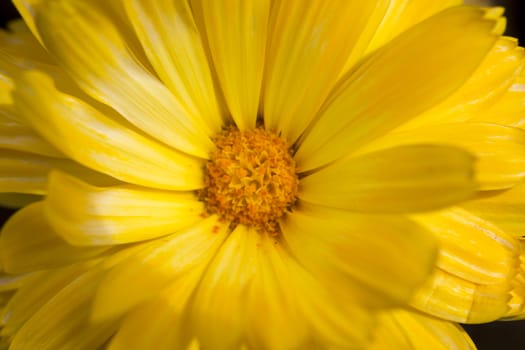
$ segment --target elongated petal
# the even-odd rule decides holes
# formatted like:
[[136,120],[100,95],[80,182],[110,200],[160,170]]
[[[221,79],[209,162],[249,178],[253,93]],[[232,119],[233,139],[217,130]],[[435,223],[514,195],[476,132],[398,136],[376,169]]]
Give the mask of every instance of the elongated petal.
[[192,1],[192,5],[203,26],[202,30],[205,34],[213,62],[227,105],[236,124],[241,130],[255,128],[259,107],[260,93],[265,61],[265,55],[271,0],[239,0],[231,1],[199,0]]
[[307,268],[333,288],[344,291],[350,301],[355,299],[368,304],[379,305],[391,305],[408,300],[418,286],[422,284],[431,272],[435,259],[436,243],[432,235],[407,219],[389,216],[350,214],[352,213],[323,209],[316,207],[306,207],[291,214],[281,224],[283,236],[293,255]]
[[[87,93],[96,99],[114,108],[133,124],[152,136],[165,143],[190,154],[206,158],[212,146],[209,138],[211,131],[198,115],[193,114],[158,80],[152,75],[130,54],[125,41],[120,35],[114,23],[89,2],[73,2],[58,0],[46,2],[41,6],[36,19],[37,26],[46,47],[58,61]],[[57,28],[56,23],[61,23]]]
[[504,92],[502,96],[489,107],[480,111],[471,120],[492,122],[524,128],[525,123],[525,71],[524,69],[511,86]]
[[[13,95],[19,110],[35,129],[51,143],[73,159],[87,166],[122,180],[151,187],[173,189],[193,189],[201,187],[201,162],[153,141],[100,111],[78,98],[58,91],[51,78],[39,72],[27,72]],[[33,103],[36,97],[40,103]]]
[[[499,105],[499,100],[506,92],[511,84],[515,83],[525,64],[525,52],[523,48],[518,46],[518,40],[513,38],[501,37],[496,43],[469,79],[456,91],[441,103],[404,124],[399,126],[398,130],[405,130],[445,123],[457,123],[472,120],[498,122],[498,118],[490,119],[482,117],[494,104]],[[504,122],[502,124],[513,124]]]
[[24,280],[22,285],[6,306],[2,313],[2,323],[3,327],[1,333],[4,336],[13,336],[24,324],[28,320],[44,305],[54,297],[59,292],[81,274],[94,265],[93,263],[83,263],[81,264],[75,264],[67,267],[34,273]]
[[525,231],[525,219],[523,215],[525,212],[525,185],[521,184],[504,191],[483,192],[479,194],[471,200],[461,204],[461,207],[481,218],[487,220],[503,230],[508,234],[518,237],[523,236]]
[[63,154],[37,134],[30,127],[22,125],[18,123],[4,120],[3,121],[0,115],[0,148],[22,152],[26,152],[40,155],[60,158],[64,157]]
[[242,225],[238,225],[223,244],[204,274],[191,304],[191,313],[189,317],[189,325],[198,338],[202,340],[202,347],[220,350],[240,347],[245,323],[245,301],[243,297],[256,275],[257,249],[257,243],[260,239],[260,235]]
[[222,121],[216,98],[208,60],[188,3],[186,0],[156,2],[132,1],[124,2],[130,19],[146,51],[148,57],[162,81],[192,115],[202,117],[213,132],[219,132]]
[[48,188],[49,192],[45,202],[45,211],[51,225],[64,239],[73,244],[80,245],[112,245],[145,240],[172,233],[201,220],[203,212],[203,204],[191,193],[180,193],[154,190],[132,186],[117,186],[97,187],[65,174],[56,172],[50,177]]
[[520,264],[521,247],[517,240],[494,225],[458,208],[450,208],[443,211],[413,216],[414,220],[435,234],[439,241],[439,250],[437,266],[447,272],[475,283],[486,284],[506,283],[511,277],[515,275]]
[[484,123],[442,123],[435,125],[428,125],[408,130],[391,133],[364,147],[360,152],[366,152],[402,145],[422,143],[428,143],[448,145],[458,147],[467,151],[474,155],[477,161],[475,167],[476,180],[482,190],[490,190],[507,188],[513,186],[522,181],[525,176],[525,131],[517,128],[494,124]]
[[473,177],[474,159],[467,153],[459,149],[445,146],[415,145],[392,148],[364,155],[336,163],[301,179],[299,198],[305,201],[330,207],[362,212],[383,213],[398,213],[430,210],[449,205],[467,198],[473,194],[476,187]]
[[286,247],[280,242],[271,237],[263,236],[257,247],[257,278],[253,279],[246,296],[246,302],[248,314],[247,341],[248,348],[256,348],[262,345],[269,349],[298,349],[316,347],[313,343],[329,348],[349,349],[362,347],[368,340],[374,319],[374,314],[366,310],[360,305],[351,301],[348,294],[340,290],[331,290],[318,279],[316,275],[311,274],[292,257]]
[[[378,28],[374,31],[373,36],[369,41],[366,52],[370,52],[385,44],[404,31],[427,18],[432,16],[447,8],[462,4],[463,0],[397,0],[390,1],[387,13],[384,16]],[[347,67],[351,66],[351,61],[347,63]]]
[[381,314],[375,334],[371,345],[365,349],[370,350],[395,350],[418,349],[447,350],[476,350],[476,347],[465,331],[458,325],[451,322],[445,321],[418,313],[402,310],[394,310],[396,311],[385,312]]
[[85,168],[70,160],[59,158],[54,158],[21,152],[17,152],[5,150],[0,150],[0,192],[11,192],[33,194],[41,195],[47,193],[47,180],[49,172],[53,169],[59,169],[66,172],[79,175],[84,175],[88,177],[97,177],[97,174],[89,169]]
[[116,329],[117,324],[116,320],[109,320],[105,322],[91,323],[89,317],[93,294],[105,273],[105,269],[95,269],[74,280],[59,292],[44,305],[21,327],[12,340],[11,348],[22,350],[38,349],[45,350],[67,349],[90,350],[96,349],[103,345]]
[[[137,254],[128,259],[111,271],[101,283],[94,306],[93,315],[94,320],[102,320],[121,315],[141,302],[158,295],[159,291],[177,281],[184,287],[186,277],[193,282],[193,289],[198,281],[194,276],[199,276],[213,257],[228,233],[228,226],[220,223],[218,217],[212,216],[185,230],[154,242]],[[130,290],[129,285],[136,286]]]
[[[181,311],[185,305],[185,303],[190,296],[195,286],[194,278],[186,276],[183,281],[174,285],[162,292],[161,296],[144,303],[127,315],[117,333],[113,336],[110,344],[108,350],[148,349],[165,350],[191,350],[187,345],[189,342],[187,331],[184,327],[184,321]],[[147,321],[148,326],[144,327],[144,321]],[[197,346],[196,350],[201,349]]]
[[356,46],[367,25],[378,25],[386,10],[389,1],[348,1],[344,0],[328,1],[312,1],[306,7],[303,1],[291,0],[293,1],[276,1],[272,11],[272,27],[268,55],[269,61],[265,75],[263,108],[266,128],[280,132],[292,144],[311,121],[334,86],[348,57],[353,50],[360,51]]
[[42,202],[37,202],[19,211],[9,219],[2,229],[0,237],[0,257],[4,271],[16,274],[57,267],[97,256],[109,248],[103,247],[73,247],[57,235],[49,225],[44,215]]
[[[442,12],[412,28],[372,55],[349,74],[332,94],[320,113],[318,119],[303,137],[295,158],[301,171],[312,169],[335,160],[414,117],[445,99],[468,79],[497,40],[497,35],[493,33],[498,20],[484,18],[486,12],[479,8],[457,7]],[[445,45],[447,50],[439,50],[435,48]]]

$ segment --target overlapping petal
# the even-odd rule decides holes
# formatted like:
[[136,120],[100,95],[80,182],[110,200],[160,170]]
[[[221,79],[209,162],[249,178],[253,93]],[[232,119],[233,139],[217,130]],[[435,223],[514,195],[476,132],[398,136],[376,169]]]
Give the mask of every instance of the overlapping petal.
[[[195,23],[189,3],[185,0],[178,0],[174,1],[126,1],[125,6],[129,17],[141,41],[147,55],[155,70],[164,83],[183,105],[186,110],[190,111],[192,116],[197,116],[203,119],[211,132],[216,132],[220,129],[223,122],[217,101],[209,64],[202,41]],[[229,65],[232,59],[228,59]]]
[[[76,161],[101,172],[125,181],[155,188],[176,189],[195,189],[202,186],[201,171],[202,162],[150,139],[131,127],[127,126],[108,110],[101,111],[78,97],[58,90],[53,79],[40,72],[27,72],[22,79],[19,86],[14,92],[14,98],[17,104],[17,109],[30,124],[54,146]],[[33,103],[36,97],[40,103]]]
[[0,258],[3,270],[9,273],[17,274],[59,267],[98,256],[109,247],[76,247],[69,244],[60,237],[49,225],[44,215],[43,202],[38,202],[24,208],[11,217],[2,229],[0,237]]
[[200,29],[209,47],[209,52],[225,99],[230,113],[238,128],[242,130],[254,128],[258,117],[260,94],[265,61],[270,10],[273,3],[269,0],[234,0],[225,2],[212,0],[190,0],[201,27]]
[[[161,191],[128,185],[104,186],[95,186],[62,173],[52,173],[49,183],[48,194],[45,201],[45,212],[51,226],[69,243],[77,245],[108,245],[142,241],[167,235],[189,226],[201,220],[204,213],[203,203],[199,201],[192,193],[185,193]],[[72,200],[76,205],[71,205]]]
[[[206,158],[212,147],[210,137],[213,133],[211,129],[200,117],[189,110],[155,77],[150,73],[131,55],[113,22],[96,8],[96,4],[88,2],[74,2],[58,0],[43,3],[35,20],[45,46],[61,65],[89,95],[115,109],[136,126],[165,143],[190,154]],[[54,24],[58,22],[62,23],[58,29]],[[102,30],[104,35],[99,35]]]
[[345,292],[348,297],[353,296],[361,302],[373,305],[395,304],[408,300],[415,288],[424,282],[432,270],[436,249],[434,237],[419,226],[404,218],[393,216],[371,216],[313,207],[306,207],[291,214],[281,224],[284,240],[292,253],[306,268],[315,273],[318,278],[331,287]]
[[[318,118],[303,136],[296,155],[298,166],[301,171],[317,168],[352,152],[357,148],[389,131],[442,101],[463,84],[478,66],[497,40],[497,36],[494,31],[498,24],[498,19],[486,18],[486,12],[479,8],[457,7],[442,12],[412,28],[369,57],[348,74],[332,93],[320,112]],[[446,45],[446,50],[436,49],[441,45]]]
[[489,123],[464,122],[460,123],[441,123],[422,126],[412,129],[390,133],[366,145],[360,152],[369,152],[396,146],[423,143],[428,143],[454,146],[468,151],[476,158],[475,171],[476,180],[481,190],[491,190],[508,188],[516,185],[522,181],[525,176],[525,131],[514,127]]
[[270,31],[267,66],[265,73],[263,100],[264,123],[267,129],[279,132],[292,144],[309,124],[336,83],[348,57],[355,50],[356,54],[360,55],[359,38],[372,26],[377,25],[386,11],[389,1],[355,1],[349,2],[344,0],[311,2],[308,7],[301,1],[276,1],[272,9],[272,24]]
[[473,176],[474,160],[470,154],[458,148],[428,145],[412,145],[392,148],[346,159],[315,172],[301,179],[298,197],[304,201],[329,207],[344,209],[356,212],[381,213],[392,213],[415,212],[435,209],[449,205],[465,199],[474,194],[477,185]]

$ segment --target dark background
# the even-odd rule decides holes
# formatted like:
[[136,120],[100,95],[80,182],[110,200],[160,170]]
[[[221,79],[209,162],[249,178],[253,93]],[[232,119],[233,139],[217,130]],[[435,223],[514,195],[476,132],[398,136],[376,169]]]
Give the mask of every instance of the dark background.
[[[469,325],[465,327],[477,345],[479,350],[525,350],[525,321],[518,321],[516,322],[497,322],[481,325]],[[520,38],[520,45],[525,47],[525,0],[498,0],[491,3],[506,7],[506,14],[508,21],[507,32],[505,34]],[[9,0],[0,0],[0,26],[4,26],[7,21],[18,16],[16,11]],[[0,225],[13,211],[0,207]]]

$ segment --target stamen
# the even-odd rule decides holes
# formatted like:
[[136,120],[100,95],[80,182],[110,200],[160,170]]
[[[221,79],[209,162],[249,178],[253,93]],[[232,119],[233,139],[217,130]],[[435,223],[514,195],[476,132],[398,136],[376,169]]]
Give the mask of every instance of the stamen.
[[242,131],[232,128],[218,135],[215,139],[216,148],[206,166],[205,177],[205,187],[200,193],[200,197],[206,204],[208,213],[217,214],[234,225],[243,224],[271,234],[278,234],[279,230],[278,221],[295,202],[298,185],[298,180],[295,170],[295,163],[285,141],[277,135],[260,128],[246,131]]

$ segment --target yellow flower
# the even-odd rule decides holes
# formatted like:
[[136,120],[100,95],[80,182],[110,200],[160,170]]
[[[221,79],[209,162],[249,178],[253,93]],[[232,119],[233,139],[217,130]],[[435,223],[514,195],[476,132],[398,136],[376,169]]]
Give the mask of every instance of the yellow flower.
[[0,237],[2,324],[1,336],[12,349],[234,349],[474,349],[474,345],[455,322],[482,322],[523,316],[525,287],[522,258],[525,157],[523,51],[512,38],[503,37],[502,9],[459,6],[460,1],[398,1],[202,0],[144,1],[15,0],[29,30],[20,22],[0,36],[0,146],[2,151],[0,190],[17,200],[17,193],[44,195],[42,199],[24,207],[7,222]]

